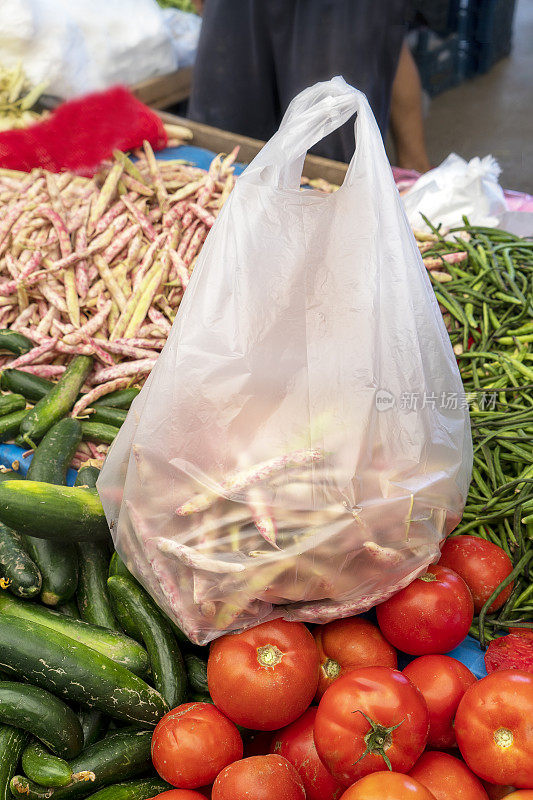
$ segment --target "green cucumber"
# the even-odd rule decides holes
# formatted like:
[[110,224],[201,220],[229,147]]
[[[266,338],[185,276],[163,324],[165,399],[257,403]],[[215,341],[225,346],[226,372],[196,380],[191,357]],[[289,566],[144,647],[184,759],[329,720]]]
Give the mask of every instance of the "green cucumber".
[[96,483],[100,473],[100,471],[97,467],[88,465],[89,466],[82,466],[78,471],[75,483],[75,486],[83,486],[87,488],[96,488]]
[[108,786],[89,796],[88,800],[146,800],[146,798],[152,798],[164,791],[172,789],[172,786],[159,778],[146,778],[146,779],[115,784]]
[[41,591],[42,579],[39,569],[28,553],[24,538],[18,533],[0,522],[0,577],[3,582],[3,587],[8,589],[13,595],[27,599],[34,597]]
[[109,722],[108,718],[99,709],[84,709],[79,712],[79,717],[84,735],[84,748],[88,747],[102,738],[108,728]]
[[91,405],[91,407],[105,406],[111,408],[128,409],[135,398],[140,393],[140,389],[133,387],[130,388],[116,391],[108,394],[94,401]]
[[0,615],[0,642],[1,666],[8,671],[71,701],[99,709],[115,719],[154,725],[168,709],[164,700],[158,692],[129,670],[95,650],[52,629],[34,622]]
[[37,481],[28,480],[0,482],[0,521],[22,533],[39,538],[60,540],[64,542],[89,541],[109,538],[109,532],[103,508],[96,490],[79,487],[59,486]]
[[38,401],[48,394],[55,384],[53,382],[16,369],[7,369],[2,372],[0,380],[0,385],[3,390],[19,393],[32,402]]
[[108,586],[111,596],[124,606],[140,631],[148,654],[154,686],[165,699],[169,706],[173,708],[183,703],[186,695],[187,679],[183,658],[171,628],[165,617],[151,598],[140,585],[125,577],[114,576],[108,579]]
[[135,579],[119,555],[118,552],[114,551],[111,557],[109,568],[109,577],[118,575],[124,577],[126,577],[132,580],[136,580]]
[[11,792],[16,797],[20,796],[26,800],[45,800],[49,798],[56,800],[74,800],[86,797],[103,787],[121,781],[131,779],[144,773],[151,767],[151,745],[152,731],[128,730],[111,733],[100,741],[87,748],[75,759],[68,763],[74,774],[88,775],[95,780],[75,782],[66,787],[52,788],[46,790],[20,776],[16,776],[11,782]]
[[49,628],[65,637],[85,645],[102,654],[136,674],[145,674],[149,666],[148,655],[137,642],[121,633],[111,631],[104,627],[93,625],[79,619],[75,619],[34,603],[25,602],[1,593],[0,598],[0,614],[7,618],[23,620],[30,624],[35,624]]
[[204,694],[208,692],[207,669],[207,662],[192,653],[188,653],[184,658],[187,672],[188,682],[193,691]]
[[[98,542],[85,542],[77,544],[80,570],[77,597],[79,610],[82,619],[90,623],[114,630],[118,630],[118,624],[113,613],[107,589],[107,583],[109,556],[106,544]],[[75,482],[76,486],[84,485],[89,488],[94,488],[100,471],[94,466],[80,468]]]
[[14,438],[18,433],[22,423],[30,412],[27,410],[19,410],[0,417],[0,444]]
[[67,471],[73,457],[77,450],[82,438],[81,425],[78,419],[64,418],[53,425],[47,432],[35,451],[28,472],[28,480],[45,482],[60,485],[65,484]]
[[103,405],[95,408],[89,419],[90,422],[98,423],[102,423],[119,428],[124,422],[128,413],[127,410],[103,406]]
[[25,746],[28,737],[25,731],[8,725],[0,725],[0,800],[10,800],[12,796],[9,789],[11,779],[15,773],[22,752]]
[[34,440],[42,438],[52,425],[67,414],[75,403],[79,391],[92,368],[93,360],[91,356],[76,356],[70,363],[63,375],[46,396],[39,400],[23,421],[20,428],[22,439],[32,447],[34,447]]
[[[41,598],[45,604],[53,606],[66,602],[74,595],[78,582],[78,561],[77,552],[74,545],[68,542],[48,541],[30,535],[25,538],[29,552],[41,571],[43,582]],[[27,475],[27,480],[61,485],[65,483],[68,467],[81,440],[81,429],[77,420],[62,419],[48,431],[35,451]]]
[[1,681],[0,686],[0,722],[10,724],[30,732],[52,750],[55,755],[72,758],[81,752],[83,745],[83,733],[79,719],[73,711],[62,701],[49,692],[36,686],[10,681]]
[[11,413],[26,409],[26,399],[20,394],[8,394],[0,396],[0,416],[4,416]]
[[[122,628],[127,635],[133,638],[137,641],[142,642],[142,634],[135,620],[129,613],[126,607],[116,598],[111,598],[112,605],[116,612],[116,616]],[[109,576],[118,575],[129,578],[130,580],[135,581],[135,579],[126,566],[116,551],[114,551],[111,557],[109,568]]]
[[56,787],[68,785],[72,780],[72,772],[67,761],[52,754],[40,742],[36,741],[30,743],[25,749],[22,754],[21,765],[25,774],[29,779],[42,786]]
[[73,619],[80,619],[79,611],[75,600],[70,600],[58,606],[56,606],[54,610],[58,613]]
[[8,351],[16,355],[22,355],[28,352],[35,347],[35,343],[19,332],[8,329],[2,329],[0,332],[0,351]]
[[106,424],[97,422],[83,421],[82,424],[83,439],[100,443],[111,444],[114,440],[119,432],[119,428]]

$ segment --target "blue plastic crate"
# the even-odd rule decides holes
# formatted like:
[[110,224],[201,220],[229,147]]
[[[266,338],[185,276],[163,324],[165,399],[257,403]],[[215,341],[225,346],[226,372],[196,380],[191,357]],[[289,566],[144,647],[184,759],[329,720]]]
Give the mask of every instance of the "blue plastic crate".
[[413,55],[418,67],[423,88],[430,96],[434,96],[446,90],[455,86],[459,83],[458,57],[459,49],[459,37],[455,32],[444,38],[439,37],[428,29],[422,28],[417,31],[415,43],[413,47]]

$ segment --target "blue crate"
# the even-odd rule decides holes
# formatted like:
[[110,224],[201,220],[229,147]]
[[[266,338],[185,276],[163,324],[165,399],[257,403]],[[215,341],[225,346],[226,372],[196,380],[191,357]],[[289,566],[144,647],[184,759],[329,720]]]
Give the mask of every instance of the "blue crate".
[[413,48],[413,55],[418,67],[423,88],[432,97],[446,90],[455,86],[459,83],[458,57],[459,49],[459,37],[455,32],[444,38],[438,36],[426,28],[421,28],[416,33],[416,38]]
[[459,38],[459,74],[462,79],[478,74],[487,72],[496,62],[510,54],[512,45],[512,34],[516,0],[452,0],[455,4],[454,10]]

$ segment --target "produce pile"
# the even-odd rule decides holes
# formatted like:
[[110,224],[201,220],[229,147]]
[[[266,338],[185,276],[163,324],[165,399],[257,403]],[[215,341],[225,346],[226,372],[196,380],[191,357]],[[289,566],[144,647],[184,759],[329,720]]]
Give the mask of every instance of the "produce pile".
[[15,66],[10,68],[0,65],[0,131],[16,128],[23,128],[29,126],[39,118],[39,114],[32,110],[46,88],[46,83],[31,87],[24,72],[21,61]]
[[[0,798],[146,800],[162,793],[162,800],[245,800],[253,790],[259,800],[381,800],[394,790],[400,800],[485,800],[533,786],[533,745],[530,724],[533,714],[533,475],[532,316],[533,243],[498,230],[471,227],[415,234],[449,330],[467,395],[445,401],[469,404],[474,444],[474,473],[462,523],[442,547],[441,561],[376,609],[375,617],[350,617],[319,626],[277,620],[198,648],[162,613],[115,553],[95,485],[102,460],[164,343],[205,236],[232,187],[235,153],[216,157],[207,173],[178,161],[160,162],[146,146],[135,164],[120,153],[94,180],[44,173],[0,174],[0,272],[1,351],[0,441],[17,441],[26,451],[0,478]],[[485,646],[488,677],[478,680],[462,663],[445,654],[461,643],[469,630]],[[65,486],[69,466],[78,469],[75,487]],[[529,793],[514,792],[508,800],[529,800]],[[315,188],[329,192],[333,187],[314,181]]]

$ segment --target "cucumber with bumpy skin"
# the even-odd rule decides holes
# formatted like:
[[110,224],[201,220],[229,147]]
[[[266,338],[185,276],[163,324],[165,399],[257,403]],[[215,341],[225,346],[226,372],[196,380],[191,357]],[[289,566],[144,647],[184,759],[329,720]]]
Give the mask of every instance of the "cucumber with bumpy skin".
[[35,343],[27,337],[17,331],[14,331],[10,329],[2,329],[0,332],[0,351],[7,351],[19,356],[25,354],[35,347]]
[[159,778],[145,778],[147,779],[116,784],[103,788],[94,794],[89,796],[88,800],[146,800],[174,787]]
[[38,401],[48,394],[54,386],[53,382],[16,369],[7,369],[2,371],[0,379],[0,385],[3,390],[9,391],[23,395],[29,402],[34,402]]
[[78,714],[84,735],[84,749],[93,744],[103,737],[109,725],[109,721],[105,714],[97,709],[84,709]]
[[[97,542],[85,542],[77,544],[79,559],[79,578],[77,594],[78,605],[81,617],[87,622],[117,631],[118,625],[114,615],[108,594],[107,583],[109,556],[108,549],[105,543]],[[75,482],[75,486],[86,486],[94,489],[100,471],[95,467],[88,466],[80,468]]]
[[140,389],[134,387],[122,390],[118,390],[112,393],[105,395],[94,401],[91,405],[95,408],[101,406],[123,409],[129,409],[133,401],[140,392]]
[[186,695],[187,679],[185,667],[179,647],[168,622],[149,595],[137,584],[130,579],[118,576],[108,578],[108,587],[112,597],[125,607],[129,615],[134,621],[140,632],[149,657],[151,672],[154,684],[171,708],[175,707],[183,703]]
[[31,624],[41,625],[54,631],[67,638],[85,645],[102,654],[136,674],[142,675],[147,672],[149,665],[147,653],[137,642],[121,633],[99,626],[93,625],[46,608],[38,604],[21,601],[4,594],[0,596],[0,614],[6,618],[23,620]]
[[109,531],[103,509],[96,489],[61,486],[30,480],[24,481],[10,481],[0,484],[0,521],[20,532],[30,536],[67,542],[103,540],[109,538]]
[[189,653],[184,657],[189,685],[194,692],[202,693],[208,693],[207,668],[207,663],[206,661],[191,653]]
[[100,709],[113,718],[154,726],[168,709],[165,701],[158,692],[129,670],[93,649],[52,629],[36,623],[0,615],[0,643],[1,663],[3,669],[72,702]]
[[4,416],[11,413],[26,409],[26,400],[21,394],[9,394],[0,396],[0,416]]
[[0,443],[5,442],[15,437],[18,433],[22,423],[30,412],[27,410],[19,410],[0,417]]
[[28,737],[27,733],[20,729],[7,725],[0,725],[0,800],[12,800],[12,796],[10,792],[9,785],[12,778],[15,773],[21,754],[26,744]]
[[[115,610],[115,614],[121,627],[127,635],[139,642],[142,642],[142,634],[136,622],[123,604],[116,597],[111,599],[112,606]],[[109,577],[117,575],[127,578],[135,582],[135,580],[116,551],[112,554],[109,566]]]
[[34,741],[29,744],[22,753],[21,765],[26,776],[31,780],[42,786],[56,787],[68,785],[72,780],[72,772],[66,760],[54,755],[49,751],[38,741]]
[[60,379],[45,397],[38,401],[34,407],[24,419],[20,427],[20,433],[22,440],[30,446],[34,448],[34,442],[39,439],[60,419],[70,411],[76,400],[79,391],[92,368],[93,362],[92,357],[81,355],[73,359]]
[[118,427],[98,422],[84,421],[82,423],[83,439],[99,443],[112,444],[119,431]]
[[17,775],[11,782],[11,791],[14,796],[29,800],[75,800],[86,797],[101,788],[117,782],[131,779],[144,773],[151,767],[151,731],[127,730],[110,734],[100,741],[84,750],[77,758],[68,763],[73,773],[89,776],[89,781],[73,783],[68,786],[45,790],[49,794],[43,794],[43,788]]
[[[53,606],[67,602],[75,593],[78,582],[78,561],[76,547],[67,541],[63,542],[49,541],[30,535],[25,538],[28,551],[38,566],[42,576],[42,588],[41,599],[45,604]],[[64,485],[68,468],[81,439],[81,429],[78,421],[67,419],[60,421],[48,431],[35,451],[27,475],[27,481],[40,481],[52,484]]]
[[0,686],[0,722],[11,724],[31,733],[38,738],[58,756],[72,758],[81,752],[83,745],[83,732],[78,717],[66,704],[49,692],[36,686],[10,681],[1,681]]
[[120,428],[126,418],[127,414],[127,410],[103,406],[97,406],[94,410],[89,419],[90,422],[101,423],[115,427]]
[[42,581],[41,574],[37,566],[28,553],[24,538],[18,533],[0,522],[0,577],[3,581],[3,587],[8,589],[13,595],[27,599],[34,597],[41,591]]

